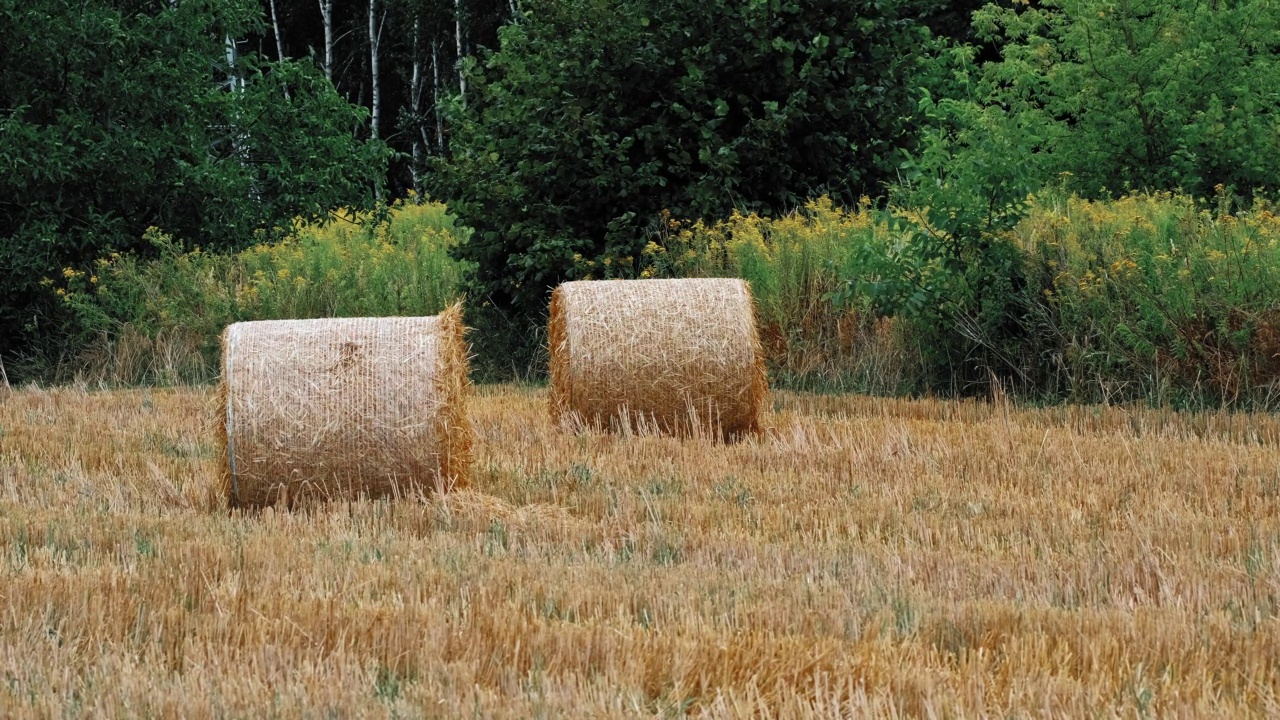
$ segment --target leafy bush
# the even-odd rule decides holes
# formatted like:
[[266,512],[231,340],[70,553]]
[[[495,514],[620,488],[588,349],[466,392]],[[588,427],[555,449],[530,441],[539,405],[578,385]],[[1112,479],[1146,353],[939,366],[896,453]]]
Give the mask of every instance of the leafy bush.
[[[683,222],[666,214],[638,259],[639,277],[738,277],[750,282],[757,309],[762,338],[774,381],[788,386],[825,390],[840,389],[895,395],[914,390],[918,385],[919,352],[898,322],[877,319],[868,305],[841,307],[832,302],[854,257],[867,248],[886,248],[891,230],[885,214],[875,211],[866,200],[854,209],[844,210],[825,197],[807,203],[803,209],[775,219],[737,213],[722,222]],[[598,261],[579,259],[579,273],[588,278],[613,276],[618,266],[629,270],[633,259],[606,257]]]
[[1272,408],[1280,406],[1280,220],[1273,205],[1259,201],[1245,211],[1232,212],[1230,199],[1220,193],[1216,207],[1207,207],[1188,196],[1164,193],[1129,196],[1113,202],[1095,202],[1053,192],[1032,202],[1028,218],[1017,227],[1017,242],[1028,254],[1033,282],[1029,292],[1039,295],[1039,311],[1028,318],[1051,370],[1046,389],[1073,400],[1099,401],[1136,400],[1183,405],[1220,404]]
[[[1025,161],[1042,138],[1028,128],[1025,117],[1013,108],[991,109],[959,98],[934,99],[926,92],[919,105],[919,113],[929,121],[914,156],[902,164],[901,179],[892,192],[898,206],[887,214],[892,242],[861,245],[845,266],[847,284],[834,296],[838,304],[859,303],[881,316],[893,317],[909,325],[921,349],[927,387],[957,393],[979,392],[996,380],[1026,387],[1036,382],[1025,373],[1023,328],[1019,320],[1023,310],[1023,260],[1009,233],[1025,211],[1027,193],[1038,186],[1034,164]],[[972,49],[960,49],[952,54],[962,68],[972,60]],[[961,91],[972,91],[963,72],[956,82]]]
[[[851,389],[882,393],[925,392],[960,393],[988,392],[993,374],[1008,390],[1043,401],[1113,402],[1134,401],[1185,406],[1280,407],[1280,213],[1261,199],[1241,211],[1222,193],[1213,206],[1176,193],[1139,194],[1112,201],[1089,201],[1057,189],[1008,203],[1009,213],[988,231],[990,245],[977,260],[952,243],[980,243],[964,233],[965,210],[953,207],[877,210],[865,204],[848,211],[821,200],[780,219],[738,214],[725,221],[687,223],[667,217],[639,258],[579,259],[579,273],[585,277],[639,276],[733,276],[752,282],[774,378],[792,386]],[[943,177],[939,192],[967,193]],[[969,226],[985,227],[983,218],[968,217]]]
[[1076,189],[1088,198],[1141,190],[1183,190],[1197,197],[1209,196],[1219,183],[1247,196],[1264,189],[1276,189],[1280,170],[1280,80],[1280,4],[1267,0],[1205,3],[1197,0],[1045,0],[1034,3],[991,4],[974,15],[975,30],[983,40],[1001,46],[1002,60],[984,65],[980,71],[982,92],[971,99],[985,107],[1036,118],[1022,125],[1054,140],[1036,149],[1039,161],[1027,155],[991,159],[1006,162],[1033,161],[1047,170],[1046,183],[1058,172],[1072,172]]
[[238,254],[239,265],[247,277],[242,287],[241,314],[251,319],[411,315],[434,315],[459,297],[465,265],[451,258],[448,252],[466,239],[468,231],[458,226],[443,204],[396,203],[384,217],[376,213],[339,211],[325,224],[299,223],[285,241],[254,246]]
[[[1094,202],[1057,190],[1024,198],[1014,220],[989,235],[1002,245],[1001,261],[1018,265],[1000,284],[978,285],[991,260],[956,272],[942,248],[962,232],[933,209],[875,208],[866,202],[846,210],[823,198],[779,219],[739,213],[719,222],[685,221],[666,215],[637,256],[575,258],[575,273],[583,278],[721,276],[751,281],[774,382],[787,386],[886,394],[987,391],[989,379],[974,375],[966,386],[937,368],[939,357],[958,357],[1018,381],[1009,388],[1029,398],[1091,402],[1141,401],[1191,406],[1280,407],[1280,212],[1261,199],[1240,210],[1224,191],[1213,206],[1176,193],[1145,194]],[[299,222],[284,242],[260,244],[234,255],[182,250],[179,243],[155,229],[145,237],[157,259],[117,254],[101,259],[90,273],[68,268],[50,285],[69,316],[78,369],[90,378],[122,383],[208,380],[216,374],[219,335],[226,323],[243,319],[434,313],[458,297],[468,268],[448,255],[466,235],[439,204],[399,204],[382,213],[343,213],[325,225]],[[478,378],[537,373],[541,339],[473,301],[468,310],[483,320],[469,338],[479,351]],[[988,296],[993,317],[1012,323],[994,350],[980,331]],[[894,285],[928,289],[920,307],[907,297],[890,312],[885,293]],[[946,329],[946,316],[970,323]]]
[[152,227],[144,237],[157,255],[152,260],[118,252],[97,261],[93,273],[66,268],[58,282],[50,281],[70,318],[68,344],[74,358],[67,369],[111,383],[206,381],[216,376],[221,332],[228,323],[244,320],[352,316],[431,315],[459,299],[465,267],[448,254],[467,235],[439,203],[399,203],[381,213],[341,211],[325,224],[298,221],[284,241],[258,244],[236,254],[210,253],[198,248],[186,252],[174,238]]
[[346,102],[309,62],[268,63],[251,53],[228,66],[224,39],[260,29],[261,7],[256,0],[157,3],[53,0],[0,3],[0,152],[0,356],[29,352],[39,343],[51,341],[60,329],[48,319],[39,280],[69,266],[88,271],[92,260],[117,252],[150,252],[140,240],[148,226],[162,227],[182,240],[227,252],[244,247],[259,229],[270,233],[296,216],[318,219],[340,205],[373,205],[374,188],[386,166],[385,145],[356,139],[350,130],[360,124],[364,111]]
[[823,191],[851,204],[864,192],[874,193],[893,170],[893,154],[912,139],[911,94],[922,81],[931,40],[927,28],[914,18],[922,4],[908,0],[824,0],[800,4],[767,0],[670,0],[662,3],[607,0],[525,2],[523,19],[503,29],[501,48],[472,69],[470,90],[455,112],[450,160],[438,169],[436,190],[476,232],[460,252],[477,265],[477,294],[498,309],[533,318],[543,315],[549,290],[578,271],[573,258],[638,257],[645,243],[645,228],[665,208],[678,219],[725,218],[734,209],[779,215]]

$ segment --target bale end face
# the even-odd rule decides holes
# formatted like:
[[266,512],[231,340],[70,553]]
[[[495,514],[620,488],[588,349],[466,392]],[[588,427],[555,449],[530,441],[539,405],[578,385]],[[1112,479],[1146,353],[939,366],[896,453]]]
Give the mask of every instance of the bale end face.
[[553,291],[550,304],[548,328],[549,362],[549,404],[553,424],[565,427],[574,423],[571,404],[571,380],[569,374],[569,351],[565,312],[565,302],[563,289],[559,287]]

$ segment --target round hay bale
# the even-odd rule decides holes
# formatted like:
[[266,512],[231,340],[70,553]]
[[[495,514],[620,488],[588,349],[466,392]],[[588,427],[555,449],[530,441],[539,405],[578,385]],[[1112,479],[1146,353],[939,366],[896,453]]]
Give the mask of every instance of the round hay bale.
[[769,392],[751,293],[747,282],[735,279],[661,279],[566,282],[553,291],[549,323],[551,415],[562,424],[584,424],[598,427],[644,429],[679,434],[707,432],[727,437],[758,432],[762,404]]
[[460,310],[456,305],[437,316],[236,322],[224,331],[221,394],[226,447],[222,489],[230,507],[292,504],[302,497],[335,498],[375,497],[466,485],[471,458],[472,430],[464,410],[469,387],[467,353]]

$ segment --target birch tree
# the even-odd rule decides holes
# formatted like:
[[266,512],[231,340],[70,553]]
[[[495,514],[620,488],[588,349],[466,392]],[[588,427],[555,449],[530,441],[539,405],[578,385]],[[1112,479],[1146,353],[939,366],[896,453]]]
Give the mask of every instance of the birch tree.
[[[84,267],[108,253],[150,249],[140,239],[149,226],[160,227],[175,237],[219,252],[243,247],[290,225],[293,217],[322,217],[335,207],[369,207],[375,184],[385,180],[387,154],[382,143],[357,137],[349,129],[368,121],[366,112],[345,102],[311,63],[262,61],[244,39],[260,28],[253,12],[259,0],[223,0],[123,3],[116,0],[25,0],[4,4],[0,34],[0,153],[7,171],[0,174],[0,353],[34,350],[41,330],[26,330],[48,292],[38,281],[67,267]],[[278,20],[287,21],[290,5],[278,3]]]
[[333,80],[334,48],[333,5],[333,0],[319,0],[324,32],[324,69],[326,77],[332,84]]
[[439,153],[444,154],[443,118],[440,108],[440,97],[441,79],[439,65],[439,41],[433,41],[432,50],[433,94],[432,98],[436,129],[436,147]]
[[[381,88],[379,68],[379,49],[381,38],[382,24],[377,17],[377,0],[369,0],[368,7],[368,38],[370,54],[371,106],[371,136],[376,139],[380,137],[380,129],[382,109],[381,104]],[[385,20],[385,12],[382,19]]]
[[271,17],[273,34],[275,41],[277,53],[277,60],[285,60],[285,54],[283,42],[277,10],[276,0],[269,0],[269,6]]
[[430,145],[421,111],[422,87],[421,24],[420,18],[415,17],[413,22],[412,39],[412,65],[410,85],[410,116],[412,125],[411,129],[411,174],[414,191],[421,192],[421,179],[419,175],[425,145]]
[[467,87],[465,74],[463,72],[461,62],[464,56],[463,25],[463,11],[462,0],[454,0],[454,8],[456,51],[456,58],[458,62],[459,93],[465,103]]

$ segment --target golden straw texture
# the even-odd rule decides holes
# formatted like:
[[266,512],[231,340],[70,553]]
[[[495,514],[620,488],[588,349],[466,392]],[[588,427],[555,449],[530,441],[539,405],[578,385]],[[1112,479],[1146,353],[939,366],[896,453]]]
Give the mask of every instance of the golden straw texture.
[[291,504],[304,497],[331,498],[375,497],[466,485],[471,457],[472,433],[464,407],[469,388],[467,355],[460,310],[456,306],[434,317],[364,318],[243,322],[230,325],[224,333],[220,421],[225,423],[223,493],[231,507]]
[[647,429],[676,434],[707,432],[729,437],[758,431],[761,406],[769,390],[749,285],[737,279],[665,279],[566,282],[553,292],[549,324],[551,415],[563,425],[583,424],[611,428]]

